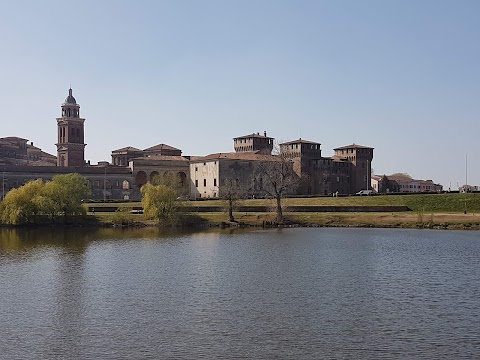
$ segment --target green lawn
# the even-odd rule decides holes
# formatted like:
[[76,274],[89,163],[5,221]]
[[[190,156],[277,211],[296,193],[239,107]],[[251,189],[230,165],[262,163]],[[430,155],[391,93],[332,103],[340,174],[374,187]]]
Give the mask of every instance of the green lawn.
[[[408,195],[387,195],[365,196],[327,197],[301,198],[286,198],[283,202],[285,206],[307,206],[311,205],[324,206],[409,206],[413,211],[420,212],[464,212],[466,202],[467,212],[480,212],[480,194],[456,194],[430,194]],[[274,206],[274,201],[266,199],[249,199],[241,202],[242,205],[263,205]],[[218,200],[205,201],[189,202],[189,204],[195,204],[195,206],[222,206],[222,201]]]
[[[327,197],[301,198],[287,198],[283,200],[284,206],[307,206],[311,205],[324,206],[409,206],[414,212],[433,213],[443,212],[450,213],[463,213],[466,205],[467,213],[476,212],[480,212],[480,194],[455,194],[430,194],[408,195],[387,195],[365,196]],[[274,201],[269,199],[250,199],[239,202],[239,204],[251,206],[255,205],[260,206],[275,206]],[[131,208],[141,206],[140,202],[130,202],[126,203],[100,203],[84,204],[87,206],[102,207],[107,206],[114,206]],[[207,201],[190,201],[180,202],[190,206],[224,206],[224,202],[220,200],[209,200]]]

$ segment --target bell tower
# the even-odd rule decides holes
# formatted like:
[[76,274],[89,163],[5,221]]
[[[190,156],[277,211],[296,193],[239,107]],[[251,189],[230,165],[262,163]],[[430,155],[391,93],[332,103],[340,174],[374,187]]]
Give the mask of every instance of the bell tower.
[[57,166],[84,166],[85,164],[84,152],[86,144],[84,142],[84,123],[85,119],[80,118],[80,108],[72,94],[72,90],[70,87],[68,96],[65,100],[61,107],[62,111],[62,116],[56,119],[57,121],[58,136],[57,141]]

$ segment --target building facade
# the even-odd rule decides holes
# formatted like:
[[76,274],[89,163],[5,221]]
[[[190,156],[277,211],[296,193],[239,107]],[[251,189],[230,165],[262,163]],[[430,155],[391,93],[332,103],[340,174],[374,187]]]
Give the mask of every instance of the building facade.
[[234,152],[213,154],[201,157],[183,156],[181,150],[163,143],[144,149],[128,146],[111,152],[111,164],[105,161],[93,166],[85,160],[85,118],[80,118],[80,108],[70,87],[66,100],[61,105],[61,117],[57,118],[57,156],[49,155],[22,138],[10,137],[0,139],[0,165],[4,179],[4,192],[38,178],[49,180],[57,174],[78,173],[86,177],[94,199],[125,199],[138,200],[141,196],[140,189],[145,183],[173,176],[178,182],[180,186],[190,190],[190,198],[219,198],[228,185],[234,184],[247,197],[265,196],[265,169],[281,161],[293,170],[294,180],[286,192],[291,195],[311,195],[352,194],[358,191],[370,188],[371,163],[373,158],[373,148],[354,144],[334,149],[335,153],[330,157],[322,156],[321,143],[300,139],[282,143],[275,149],[273,138],[259,132],[234,138],[233,142]]
[[213,154],[203,157],[192,158],[190,161],[190,196],[192,199],[207,198],[220,198],[224,196],[226,191],[230,192],[233,190],[237,192],[237,196],[246,198],[263,197],[267,195],[264,189],[264,170],[273,162],[277,162],[279,158],[272,155],[262,154],[257,151],[246,151],[235,153],[219,153]]
[[222,196],[222,185],[236,183],[248,197],[267,195],[262,189],[263,185],[262,170],[266,168],[268,163],[281,160],[289,163],[295,174],[294,186],[290,187],[287,192],[291,195],[312,195],[353,194],[361,190],[370,189],[369,177],[371,173],[371,162],[373,158],[373,148],[355,144],[335,149],[334,157],[322,157],[321,143],[300,139],[279,144],[279,154],[272,155],[273,143],[274,139],[258,133],[234,138],[234,153],[218,153],[190,160],[191,188],[191,198],[214,198]]

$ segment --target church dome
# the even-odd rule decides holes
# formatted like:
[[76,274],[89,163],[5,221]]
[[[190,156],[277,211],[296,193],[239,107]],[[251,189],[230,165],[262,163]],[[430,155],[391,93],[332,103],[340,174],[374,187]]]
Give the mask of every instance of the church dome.
[[69,92],[69,94],[67,98],[65,100],[65,104],[71,104],[76,105],[76,100],[73,96],[72,94],[72,90],[70,87]]

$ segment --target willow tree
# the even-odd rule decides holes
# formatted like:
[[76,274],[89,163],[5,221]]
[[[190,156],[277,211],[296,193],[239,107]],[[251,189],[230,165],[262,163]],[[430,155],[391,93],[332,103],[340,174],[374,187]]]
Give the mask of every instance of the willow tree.
[[157,175],[152,178],[150,182],[153,185],[164,185],[174,190],[177,197],[186,197],[188,194],[188,185],[184,178],[178,173],[169,172],[165,172],[165,173],[161,175]]
[[63,216],[65,217],[76,215],[85,215],[85,209],[82,205],[82,199],[83,199],[89,196],[89,191],[86,178],[76,173],[71,173],[54,176],[52,180],[46,183],[42,195],[45,197],[41,200],[43,204],[43,209],[45,213],[49,213],[53,217]]
[[42,180],[31,181],[20,187],[9,191],[0,205],[0,212],[1,222],[5,224],[15,225],[35,222],[37,214],[41,213],[41,208],[37,200],[39,195],[41,194],[44,188],[44,184]]
[[141,187],[142,199],[142,204],[145,216],[148,218],[157,220],[160,225],[174,225],[178,219],[178,206],[176,200],[177,196],[175,190],[165,185],[152,185],[150,182]]
[[8,192],[1,204],[1,219],[3,223],[10,224],[22,224],[36,222],[39,215],[48,215],[52,223],[60,216],[67,217],[71,215],[80,215],[85,214],[85,210],[82,204],[81,200],[89,195],[89,191],[86,184],[86,180],[82,175],[72,173],[54,176],[53,180],[45,183],[41,180],[31,181],[20,187],[12,190]]

